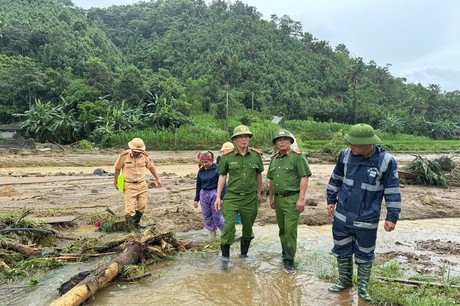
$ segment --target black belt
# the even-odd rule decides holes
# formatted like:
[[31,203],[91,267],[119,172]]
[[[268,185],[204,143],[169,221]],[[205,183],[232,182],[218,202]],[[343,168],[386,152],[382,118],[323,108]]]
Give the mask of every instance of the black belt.
[[140,181],[125,181],[125,183],[137,184],[142,182]]
[[280,197],[285,197],[294,195],[299,193],[299,191],[290,191],[290,192],[279,194],[275,194],[275,196]]

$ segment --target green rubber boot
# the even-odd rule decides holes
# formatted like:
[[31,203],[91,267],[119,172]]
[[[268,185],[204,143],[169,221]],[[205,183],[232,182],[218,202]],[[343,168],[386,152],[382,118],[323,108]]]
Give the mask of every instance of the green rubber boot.
[[372,263],[373,262],[367,262],[369,263],[364,263],[358,264],[358,290],[359,294],[364,301],[368,301],[369,302],[374,301],[368,292],[368,285],[370,278]]
[[338,268],[339,276],[339,280],[337,283],[327,289],[331,292],[340,292],[344,290],[345,289],[350,288],[352,287],[352,283],[353,267],[352,257],[348,257],[337,257]]

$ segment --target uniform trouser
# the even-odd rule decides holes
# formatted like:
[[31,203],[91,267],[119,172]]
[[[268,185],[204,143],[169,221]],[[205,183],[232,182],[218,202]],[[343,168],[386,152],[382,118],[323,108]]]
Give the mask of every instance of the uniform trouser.
[[146,182],[136,183],[138,184],[130,183],[125,182],[125,187],[123,192],[125,204],[124,210],[125,216],[134,216],[137,211],[144,213],[147,205],[148,193],[148,188]]
[[297,244],[297,228],[300,217],[300,214],[296,210],[296,205],[298,197],[298,193],[293,195],[284,197],[279,197],[275,195],[274,202],[275,200],[275,209],[277,221],[279,229],[279,235],[282,247],[283,261],[289,264],[293,264],[296,252]]
[[224,219],[224,228],[221,235],[221,245],[230,245],[234,242],[236,230],[235,229],[235,222],[238,212],[240,212],[242,228],[242,240],[250,241],[254,238],[253,229],[252,228],[256,218],[258,209],[258,200],[256,192],[245,195],[234,194],[230,192],[226,192],[222,206],[222,210]]
[[333,255],[337,257],[348,257],[354,254],[356,263],[363,263],[372,262],[375,257],[374,253],[377,235],[377,229],[365,229],[347,225],[340,221],[334,218],[332,230],[333,234],[334,246],[332,250]]
[[200,201],[204,222],[205,228],[210,231],[216,230],[217,228],[222,231],[224,227],[224,222],[222,214],[222,210],[216,211],[214,204],[216,197],[217,189],[207,190],[202,189],[200,192]]

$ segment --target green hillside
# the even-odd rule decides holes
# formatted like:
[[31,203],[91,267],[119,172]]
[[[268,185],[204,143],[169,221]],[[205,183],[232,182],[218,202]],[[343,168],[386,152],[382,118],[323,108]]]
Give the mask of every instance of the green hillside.
[[85,138],[108,146],[111,139],[124,131],[153,129],[172,133],[182,126],[194,126],[203,116],[225,134],[237,124],[267,122],[274,114],[288,120],[308,120],[314,122],[334,122],[345,125],[360,122],[369,123],[383,132],[412,134],[439,139],[450,139],[452,130],[460,124],[460,91],[443,92],[437,84],[426,88],[419,84],[409,84],[403,79],[392,76],[388,69],[352,56],[343,44],[334,47],[304,31],[301,24],[286,16],[272,16],[270,21],[264,20],[256,8],[239,2],[214,1],[208,4],[200,0],[163,0],[99,9],[84,10],[74,6],[70,0],[1,0],[0,8],[0,124],[21,120],[26,130],[38,140],[71,143]]

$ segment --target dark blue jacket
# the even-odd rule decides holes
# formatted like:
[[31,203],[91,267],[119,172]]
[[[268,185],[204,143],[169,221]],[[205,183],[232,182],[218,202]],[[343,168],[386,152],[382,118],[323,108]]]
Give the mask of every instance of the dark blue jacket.
[[[206,190],[210,190],[217,189],[217,187],[219,175],[216,171],[217,169],[217,164],[213,163],[209,169],[205,169],[204,167],[201,167],[198,172],[196,182],[196,190],[195,201],[199,201],[200,199],[200,192],[202,189]],[[225,193],[225,186],[221,197],[222,199]]]
[[380,146],[376,145],[376,151],[371,157],[367,158],[363,156],[356,156],[352,154],[350,149],[346,149],[341,152],[339,158],[327,187],[327,204],[336,204],[335,218],[351,226],[365,228],[377,228],[381,210],[381,204],[384,197],[385,200],[387,213],[386,220],[396,223],[398,219],[401,208],[401,195],[399,185],[399,179],[397,173],[397,165],[395,159]]

